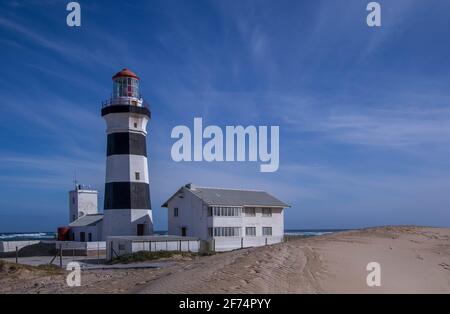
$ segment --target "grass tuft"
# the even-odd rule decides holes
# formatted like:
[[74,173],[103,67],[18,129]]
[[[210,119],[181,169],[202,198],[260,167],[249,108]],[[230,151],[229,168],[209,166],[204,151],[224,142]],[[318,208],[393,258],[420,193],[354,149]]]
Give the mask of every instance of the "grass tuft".
[[39,273],[43,273],[45,275],[56,275],[64,273],[64,270],[59,267],[55,265],[50,265],[48,264],[36,266],[25,265],[12,263],[0,260],[0,274],[5,274],[7,275],[19,273],[23,271],[27,271]]
[[108,263],[111,264],[125,264],[136,263],[168,258],[192,258],[198,255],[194,253],[185,252],[165,251],[151,252],[145,251],[141,251],[135,253],[123,255],[115,258]]

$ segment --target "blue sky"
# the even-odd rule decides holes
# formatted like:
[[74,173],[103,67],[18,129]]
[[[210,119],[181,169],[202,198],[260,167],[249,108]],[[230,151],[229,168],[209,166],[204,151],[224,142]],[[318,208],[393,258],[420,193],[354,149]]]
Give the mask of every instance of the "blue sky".
[[[66,26],[66,1],[6,0],[0,4],[0,171],[0,231],[43,231],[67,224],[67,191],[71,188],[75,169],[79,181],[99,189],[102,201],[105,170],[105,125],[100,115],[101,102],[111,93],[111,76],[123,67],[129,67],[142,78],[142,94],[151,103],[153,118],[150,124],[148,142],[152,202],[156,230],[166,230],[166,210],[159,207],[178,187],[188,182],[203,186],[264,189],[292,205],[285,215],[286,228],[348,228],[392,224],[450,226],[450,33],[450,1],[382,1],[382,28],[368,28],[365,22],[367,0],[330,1],[246,0],[81,1],[82,25],[79,29]],[[174,163],[170,156],[172,127],[182,124],[192,126],[194,117],[203,117],[205,125],[280,125],[280,170],[274,173],[260,173],[257,163]]]

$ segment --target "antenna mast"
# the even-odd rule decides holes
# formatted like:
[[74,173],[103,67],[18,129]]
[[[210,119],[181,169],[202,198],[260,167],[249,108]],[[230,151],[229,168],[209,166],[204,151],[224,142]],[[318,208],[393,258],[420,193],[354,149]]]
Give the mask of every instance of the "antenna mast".
[[74,185],[76,190],[78,190],[77,178],[77,174],[75,169],[74,171],[73,183]]

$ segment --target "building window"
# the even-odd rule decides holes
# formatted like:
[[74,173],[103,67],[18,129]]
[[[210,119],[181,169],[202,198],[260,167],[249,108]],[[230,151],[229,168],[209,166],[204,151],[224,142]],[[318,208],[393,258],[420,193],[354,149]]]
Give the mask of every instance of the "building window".
[[139,172],[135,172],[135,180],[139,181],[140,179],[140,173]]
[[213,215],[216,216],[222,216],[233,217],[237,217],[241,216],[242,212],[242,207],[228,207],[214,206],[212,207]]
[[213,215],[213,207],[208,207],[207,212],[207,216],[209,217]]
[[272,236],[272,227],[264,227],[263,226],[262,231],[263,236]]
[[263,208],[262,211],[262,216],[265,217],[271,217],[272,215],[272,209],[270,208]]
[[246,227],[246,236],[256,236],[256,227]]
[[179,213],[179,212],[178,208],[174,208],[174,217],[178,217]]
[[213,237],[213,228],[209,227],[211,228],[208,228],[208,237]]
[[214,227],[213,233],[214,231],[214,237],[236,237],[241,236],[241,228],[239,227]]
[[138,127],[138,123],[136,122],[134,122],[134,128],[137,128]]
[[254,208],[245,208],[245,216],[252,217],[256,216],[256,209]]

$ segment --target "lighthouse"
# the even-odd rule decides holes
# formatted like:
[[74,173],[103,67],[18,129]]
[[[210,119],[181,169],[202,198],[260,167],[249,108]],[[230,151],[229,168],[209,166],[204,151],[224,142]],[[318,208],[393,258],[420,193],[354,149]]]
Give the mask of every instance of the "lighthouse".
[[151,117],[150,108],[140,95],[140,78],[134,73],[128,69],[124,69],[112,77],[113,83],[113,92],[111,98],[103,103],[101,113],[106,122],[107,145],[106,173],[104,203],[103,237],[106,241],[108,236],[136,236],[151,235],[153,231],[152,213],[151,209],[146,141],[147,131],[147,125]]

